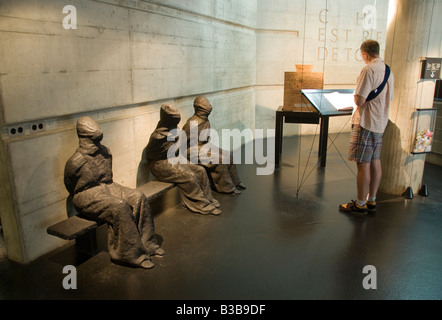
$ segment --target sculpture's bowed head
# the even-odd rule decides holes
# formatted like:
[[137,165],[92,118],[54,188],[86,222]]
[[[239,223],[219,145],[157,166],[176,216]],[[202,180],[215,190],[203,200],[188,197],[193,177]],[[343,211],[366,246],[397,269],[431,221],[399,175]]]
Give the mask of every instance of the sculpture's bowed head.
[[160,113],[160,127],[175,128],[176,128],[179,123],[181,120],[181,116],[178,110],[178,109],[173,106],[168,104],[165,104],[161,106]]
[[211,113],[213,108],[208,99],[203,96],[198,96],[194,101],[194,106],[195,114],[196,114],[200,116],[207,116]]
[[103,133],[100,128],[98,124],[94,119],[90,117],[84,116],[85,117],[80,117],[77,121],[77,133],[78,137],[83,138],[89,138],[95,141],[101,141],[103,137]]

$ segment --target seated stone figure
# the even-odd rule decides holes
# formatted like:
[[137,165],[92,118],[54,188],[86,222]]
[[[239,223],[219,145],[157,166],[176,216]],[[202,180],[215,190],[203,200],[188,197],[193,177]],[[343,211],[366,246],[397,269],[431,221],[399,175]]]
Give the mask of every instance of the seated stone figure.
[[[193,116],[187,120],[186,124],[182,127],[187,136],[187,153],[188,159],[192,161],[192,148],[196,148],[198,152],[198,164],[206,168],[207,171],[210,176],[214,189],[221,193],[241,194],[240,189],[247,189],[241,182],[236,166],[233,162],[233,158],[232,154],[216,147],[212,148],[207,148],[211,142],[210,141],[210,135],[208,135],[211,125],[208,118],[212,110],[212,106],[208,100],[208,99],[203,96],[198,96],[194,101],[194,108],[195,112]],[[207,156],[211,157],[211,154],[200,153],[200,149],[205,146],[207,150],[219,149],[219,159],[214,163],[206,159],[201,158]],[[198,129],[198,139],[192,139],[191,130],[191,125],[197,125]],[[228,162],[222,159],[228,159]]]
[[151,135],[144,155],[147,160],[149,168],[152,174],[158,179],[165,182],[176,183],[179,189],[181,202],[186,208],[195,213],[219,215],[222,211],[218,209],[220,205],[218,201],[214,199],[210,187],[210,183],[204,169],[199,166],[188,163],[181,163],[184,161],[173,161],[172,158],[168,159],[168,154],[172,153],[174,159],[177,155],[173,152],[169,152],[169,149],[177,143],[178,136],[172,141],[168,141],[168,135],[172,135],[171,131],[177,128],[181,118],[179,111],[174,107],[170,105],[162,105],[160,111],[160,120],[155,130]]
[[79,140],[79,147],[65,165],[64,182],[67,189],[73,198],[73,205],[79,213],[92,220],[101,221],[108,224],[108,251],[113,262],[126,265],[148,269],[154,267],[151,259],[151,255],[163,255],[164,252],[157,243],[151,209],[144,194],[136,190],[125,187],[113,182],[112,163],[112,156],[110,150],[101,143],[103,135],[96,121],[89,117],[80,117],[77,122],[77,133]]

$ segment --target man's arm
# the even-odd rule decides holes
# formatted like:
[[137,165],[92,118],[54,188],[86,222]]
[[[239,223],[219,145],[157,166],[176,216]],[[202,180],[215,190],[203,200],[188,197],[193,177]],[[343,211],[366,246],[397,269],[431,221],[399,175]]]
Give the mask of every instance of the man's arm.
[[354,97],[354,101],[356,105],[360,107],[361,106],[366,102],[366,98],[363,97],[359,95],[355,95]]

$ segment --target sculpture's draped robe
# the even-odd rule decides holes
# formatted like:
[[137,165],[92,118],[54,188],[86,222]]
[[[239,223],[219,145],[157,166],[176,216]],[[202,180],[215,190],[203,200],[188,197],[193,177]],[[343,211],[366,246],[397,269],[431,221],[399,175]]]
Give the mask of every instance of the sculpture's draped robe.
[[210,182],[204,169],[197,165],[180,163],[173,164],[173,158],[178,156],[175,153],[169,154],[170,160],[168,157],[169,149],[177,146],[174,144],[179,143],[177,135],[173,141],[168,141],[168,136],[171,131],[177,128],[180,118],[178,111],[174,107],[168,106],[162,106],[160,113],[160,120],[154,132],[151,134],[149,142],[145,150],[145,157],[147,160],[150,171],[158,180],[172,183],[176,183],[179,189],[181,202],[185,207],[194,212],[204,214],[209,214],[219,206],[219,202],[213,198],[212,192],[210,186]]
[[[212,106],[205,98],[199,99],[197,98],[194,105],[195,113],[192,117],[188,119],[186,123],[183,127],[183,131],[187,134],[187,156],[190,161],[194,162],[192,155],[198,153],[198,164],[206,169],[211,178],[212,183],[215,190],[221,193],[233,193],[241,182],[236,166],[233,162],[233,158],[230,152],[221,149],[216,146],[212,146],[210,140],[210,130],[211,126],[208,117],[212,110]],[[211,154],[211,150],[219,150],[219,155],[216,163],[210,162]],[[191,134],[193,125],[197,125],[198,138],[196,139]],[[201,153],[201,148],[205,149]]]
[[73,198],[73,205],[79,213],[90,219],[104,222],[108,224],[108,248],[111,259],[118,262],[139,267],[143,261],[150,260],[150,256],[159,248],[155,234],[153,221],[150,207],[145,196],[142,192],[122,186],[113,182],[112,165],[112,156],[108,148],[100,144],[80,142],[80,146],[71,158],[66,163],[64,181],[67,189]]

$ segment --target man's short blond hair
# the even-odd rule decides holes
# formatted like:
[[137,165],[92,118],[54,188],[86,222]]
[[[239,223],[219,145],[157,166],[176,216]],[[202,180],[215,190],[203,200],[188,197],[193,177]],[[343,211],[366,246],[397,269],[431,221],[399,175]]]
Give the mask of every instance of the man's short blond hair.
[[367,40],[363,42],[360,48],[361,52],[365,52],[366,53],[370,56],[372,57],[376,57],[379,56],[380,52],[380,46],[378,42],[374,40]]

